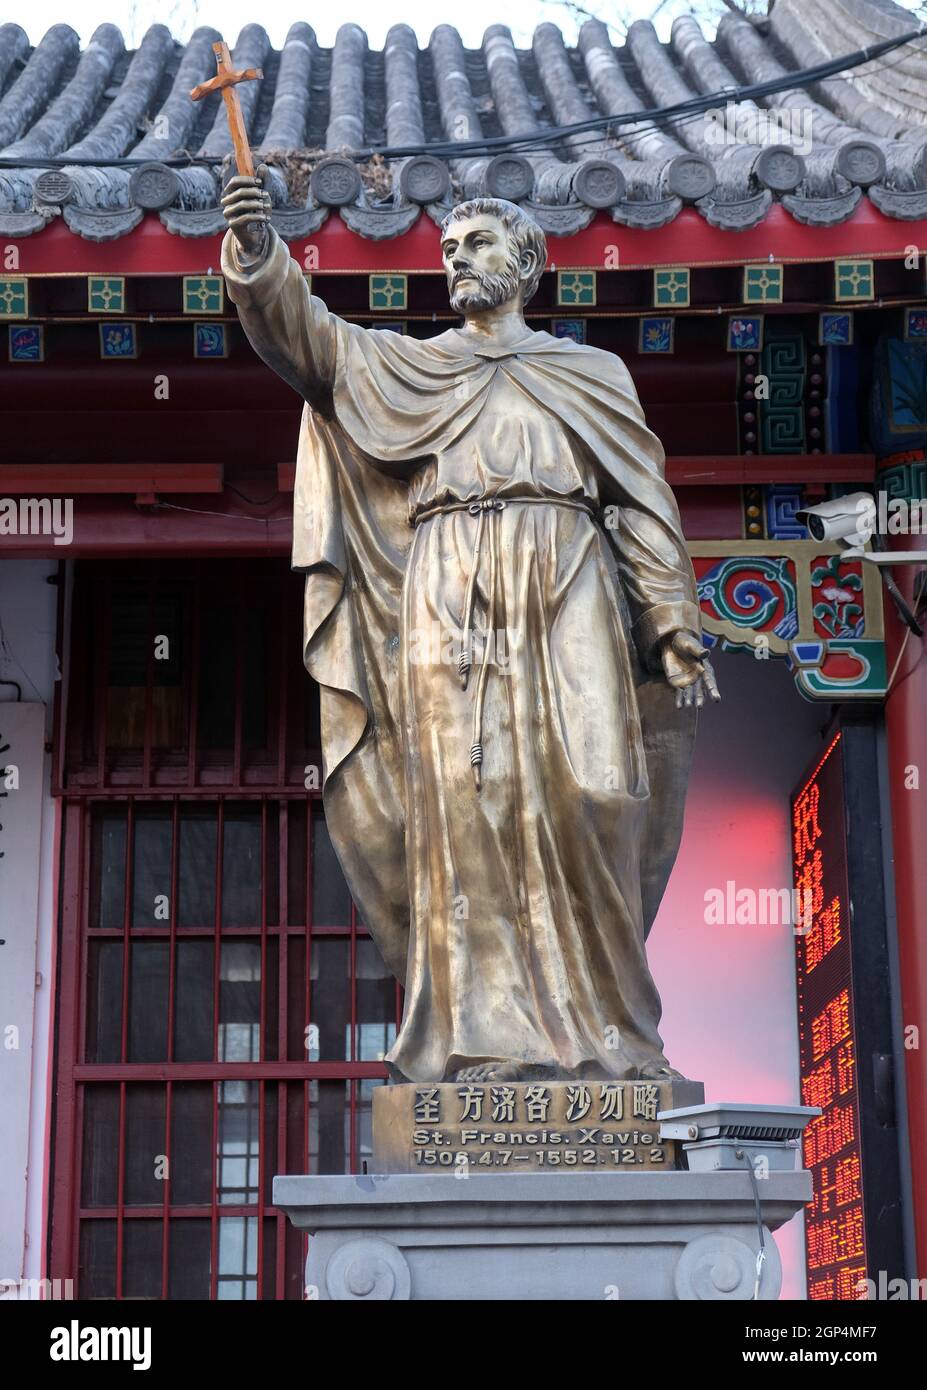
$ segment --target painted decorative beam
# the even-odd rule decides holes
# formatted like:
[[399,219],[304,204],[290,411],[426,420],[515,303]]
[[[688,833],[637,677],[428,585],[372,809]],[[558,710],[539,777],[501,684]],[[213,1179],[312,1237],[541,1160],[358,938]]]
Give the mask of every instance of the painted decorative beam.
[[706,646],[748,653],[755,659],[786,658],[800,693],[811,701],[878,700],[886,693],[887,677],[881,580],[874,566],[862,560],[845,560],[823,542],[762,540],[699,541],[689,545],[696,574]]
[[778,483],[871,482],[875,474],[875,456],[863,453],[845,454],[822,453],[785,455],[671,456],[666,459],[666,478],[673,486]]
[[221,463],[102,464],[27,464],[5,463],[0,466],[0,495],[7,497],[25,496],[104,494],[195,494],[222,493],[224,468]]
[[[834,227],[802,226],[776,205],[760,226],[734,234],[711,226],[693,209],[684,209],[670,226],[650,230],[619,226],[606,213],[598,213],[588,227],[570,236],[548,238],[549,265],[558,269],[587,268],[647,269],[657,266],[737,266],[772,259],[781,264],[859,257],[902,259],[908,246],[927,248],[927,218],[902,226],[878,212],[871,204],[862,203],[851,220]],[[109,274],[168,275],[216,272],[222,235],[194,239],[172,236],[155,217],[147,216],[131,232],[101,247],[71,233],[60,219],[29,238],[7,238],[4,244],[17,252],[19,274]],[[314,235],[290,241],[291,252],[302,261],[315,250],[316,261],[328,273],[408,272],[441,274],[438,228],[430,218],[420,218],[407,233],[390,241],[374,242],[354,234],[340,218],[330,218]]]

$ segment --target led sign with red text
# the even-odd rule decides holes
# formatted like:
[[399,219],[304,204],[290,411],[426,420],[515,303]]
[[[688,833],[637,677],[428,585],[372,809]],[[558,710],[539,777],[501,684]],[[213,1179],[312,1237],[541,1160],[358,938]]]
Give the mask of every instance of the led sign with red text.
[[813,1178],[813,1198],[805,1213],[808,1298],[822,1300],[860,1299],[860,1282],[867,1277],[860,1133],[860,1108],[857,1082],[843,772],[839,733],[810,777],[792,799],[794,879],[799,901],[811,909],[796,939],[797,994],[802,1102],[820,1107],[823,1113],[810,1124],[804,1134],[804,1161]]

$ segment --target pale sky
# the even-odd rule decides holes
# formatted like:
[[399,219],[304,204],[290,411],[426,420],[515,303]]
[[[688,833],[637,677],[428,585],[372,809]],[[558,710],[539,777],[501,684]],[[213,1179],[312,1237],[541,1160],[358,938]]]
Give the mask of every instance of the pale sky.
[[[525,44],[537,24],[549,19],[559,24],[570,41],[577,26],[567,4],[557,0],[516,0],[508,4],[495,0],[469,0],[464,7],[447,0],[351,0],[326,7],[305,6],[290,0],[156,0],[31,0],[27,6],[0,0],[0,22],[12,21],[22,25],[34,45],[54,23],[67,22],[78,32],[84,47],[98,23],[113,22],[121,29],[128,47],[134,48],[151,22],[165,22],[176,37],[184,41],[200,23],[218,28],[231,45],[244,24],[258,20],[266,29],[274,47],[280,48],[291,22],[307,19],[324,46],[330,46],[341,23],[358,22],[366,31],[373,47],[381,48],[387,29],[396,22],[410,23],[423,46],[437,23],[450,22],[459,30],[467,47],[479,47],[485,29],[494,22],[506,22],[518,44]],[[660,36],[667,39],[674,16],[695,9],[710,37],[714,27],[712,20],[724,11],[720,0],[640,0],[585,0],[585,8],[605,20],[653,17]],[[925,6],[917,0],[900,0],[904,9],[925,11]]]
[[[244,24],[257,21],[265,27],[275,48],[280,48],[290,25],[297,20],[309,21],[323,46],[330,46],[341,23],[353,21],[363,26],[373,47],[381,48],[388,28],[399,21],[411,24],[423,45],[436,25],[449,21],[459,30],[467,46],[477,47],[487,26],[504,18],[518,43],[530,35],[536,25],[549,17],[568,32],[574,25],[567,6],[544,0],[521,0],[501,5],[498,0],[469,0],[463,7],[450,0],[343,0],[329,6],[305,5],[289,0],[141,0],[33,0],[25,7],[0,0],[0,18],[20,23],[34,45],[55,22],[67,22],[79,33],[83,47],[97,24],[109,21],[119,26],[129,46],[134,48],[150,23],[164,22],[178,39],[186,39],[198,25],[207,24],[219,30],[230,45]],[[647,17],[656,7],[658,0],[592,0],[590,8],[606,17],[609,11],[634,10],[634,17]],[[670,0],[665,10],[690,7]]]
[[[493,22],[507,22],[518,44],[526,41],[537,24],[548,18],[559,24],[569,39],[576,27],[567,5],[556,0],[518,0],[507,4],[494,0],[469,0],[465,7],[446,0],[351,0],[326,7],[298,4],[291,0],[153,0],[31,0],[27,6],[0,0],[0,21],[20,23],[34,45],[54,23],[67,22],[79,33],[83,47],[98,24],[108,21],[117,24],[132,49],[152,22],[165,22],[177,38],[186,39],[199,23],[214,26],[231,44],[245,23],[259,21],[264,25],[274,46],[279,48],[292,21],[308,19],[322,44],[329,47],[341,22],[356,21],[367,31],[371,44],[380,49],[389,26],[402,20],[411,25],[424,45],[436,24],[449,21],[459,30],[467,46],[478,47],[485,29]],[[662,37],[666,38],[675,15],[694,9],[702,16],[722,13],[720,0],[623,0],[586,0],[587,8],[607,21],[616,16],[647,18],[657,12],[655,22]],[[905,9],[916,9],[918,0],[902,0]],[[709,18],[705,26],[710,32],[713,27]]]

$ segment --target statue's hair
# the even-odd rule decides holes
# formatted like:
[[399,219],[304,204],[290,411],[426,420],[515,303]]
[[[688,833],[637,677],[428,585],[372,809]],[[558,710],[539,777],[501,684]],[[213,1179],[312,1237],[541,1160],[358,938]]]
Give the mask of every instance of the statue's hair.
[[526,249],[536,253],[536,270],[524,280],[524,303],[528,302],[536,291],[547,262],[547,246],[545,233],[535,220],[517,205],[507,200],[489,197],[478,197],[466,201],[456,206],[442,223],[441,232],[443,236],[450,225],[456,221],[482,215],[494,216],[500,220],[514,241],[519,253]]

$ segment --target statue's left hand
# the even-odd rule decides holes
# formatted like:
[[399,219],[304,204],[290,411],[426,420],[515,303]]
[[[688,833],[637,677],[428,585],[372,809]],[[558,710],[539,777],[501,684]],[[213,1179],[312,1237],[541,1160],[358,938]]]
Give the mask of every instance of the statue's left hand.
[[679,630],[667,635],[661,648],[661,658],[664,672],[668,681],[676,690],[676,708],[702,706],[706,695],[715,702],[721,698],[708,656],[708,651],[694,635],[684,630]]

